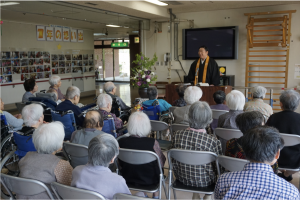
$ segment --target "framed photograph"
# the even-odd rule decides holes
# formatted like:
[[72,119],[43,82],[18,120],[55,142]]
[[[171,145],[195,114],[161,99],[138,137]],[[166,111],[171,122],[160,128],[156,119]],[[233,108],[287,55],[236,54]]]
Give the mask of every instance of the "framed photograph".
[[36,67],[29,67],[29,72],[32,73],[36,72]]
[[41,66],[37,66],[36,68],[36,72],[44,72],[44,66],[43,65]]
[[37,79],[43,79],[44,77],[44,73],[37,73]]
[[52,74],[58,74],[58,68],[52,68]]
[[50,65],[50,58],[45,58],[44,61],[45,66],[46,65]]
[[47,72],[48,71],[49,73],[51,69],[50,65],[44,65],[44,71]]
[[35,52],[33,51],[29,51],[28,54],[28,58],[35,58]]
[[43,58],[50,58],[50,53],[48,52],[43,52]]
[[65,68],[59,68],[58,71],[59,74],[65,74]]
[[35,54],[35,58],[43,58],[43,52],[39,51],[36,51]]
[[65,60],[70,61],[71,60],[71,56],[72,55],[68,54],[66,55],[65,56]]
[[58,55],[54,54],[51,55],[51,60],[53,61],[57,61],[58,59]]
[[61,54],[58,55],[60,61],[63,60],[65,60],[65,56]]
[[28,67],[27,66],[25,67],[21,67],[21,73],[29,73]]
[[59,67],[65,67],[65,61],[59,61]]
[[53,61],[55,62],[52,62],[52,68],[55,68],[59,66],[57,61]]
[[29,65],[29,60],[27,59],[23,59],[20,61],[21,65],[21,66],[25,66]]
[[37,79],[37,74],[35,73],[30,73],[30,78],[35,79]]
[[1,54],[1,58],[4,59],[10,59],[11,57],[11,52],[2,52]]
[[28,53],[24,51],[21,51],[20,54],[20,58],[28,58]]
[[51,74],[51,72],[45,72],[45,78],[50,78]]
[[11,62],[13,67],[14,66],[20,66],[20,60],[18,59],[13,60]]
[[66,61],[66,67],[71,67],[72,65],[71,61]]
[[19,54],[20,53],[15,51],[13,52],[12,53],[11,59],[12,57],[12,59],[16,59],[20,58]]
[[13,74],[21,74],[21,67],[13,67]]
[[83,54],[83,60],[88,60],[88,54]]

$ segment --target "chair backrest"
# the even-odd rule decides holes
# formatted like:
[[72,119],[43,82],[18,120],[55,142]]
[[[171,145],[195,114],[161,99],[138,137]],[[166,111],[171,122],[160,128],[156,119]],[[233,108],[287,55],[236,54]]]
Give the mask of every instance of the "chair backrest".
[[236,158],[220,155],[218,157],[218,163],[226,169],[226,170],[231,171],[242,171],[245,165],[245,164],[250,163],[249,161],[244,159]]
[[46,107],[51,109],[54,110],[56,109],[57,104],[56,102],[51,100],[51,99],[40,97],[30,97],[29,100],[30,101],[40,102],[46,105]]
[[212,109],[212,118],[215,119],[219,119],[219,116],[224,114],[230,111],[224,110],[220,110]]
[[51,110],[51,114],[53,122],[54,121],[58,121],[62,122],[64,126],[65,136],[64,140],[70,140],[72,134],[76,129],[77,131],[76,123],[73,111],[70,110],[65,112],[59,111],[55,111]]
[[56,102],[56,95],[53,93],[48,93],[38,92],[40,93],[36,93],[36,97],[39,97],[49,99],[55,102]]
[[21,103],[15,103],[16,106],[19,113],[22,113],[22,109],[28,104],[24,103],[20,102]]
[[171,132],[175,132],[179,130],[184,130],[190,127],[188,126],[190,125],[182,124],[172,124],[171,127]]
[[218,156],[215,153],[207,151],[195,151],[191,150],[175,149],[170,149],[168,152],[168,157],[169,167],[171,171],[173,167],[172,160],[172,158],[176,160],[181,163],[189,165],[203,165],[216,161],[217,165],[218,176],[219,174],[220,176],[220,172],[217,159]]
[[89,104],[80,108],[81,112],[83,112],[87,110],[96,106],[98,106],[94,103],[90,104]]
[[243,134],[240,130],[236,129],[230,129],[220,128],[216,128],[215,130],[215,134],[221,138],[227,140],[229,140],[233,138],[239,138],[244,135]]
[[83,165],[87,164],[88,160],[88,147],[84,145],[71,143],[69,142],[64,142],[63,145],[63,151],[67,154],[68,158],[69,161],[72,167],[74,168],[79,165]]
[[45,184],[41,182],[36,180],[23,178],[12,176],[5,174],[1,173],[1,182],[2,184],[8,192],[11,197],[14,198],[13,193],[19,195],[31,196],[45,192],[47,193],[50,199],[54,199],[50,190]]
[[56,182],[52,182],[54,183],[51,183],[51,187],[55,194],[58,200],[59,199],[94,199],[107,200],[102,195],[96,192],[78,188],[65,185]]
[[173,113],[174,113],[174,110],[179,107],[173,106],[169,108],[169,111]]
[[280,134],[284,141],[284,146],[292,146],[300,144],[300,136],[298,135],[288,134],[280,133]]
[[141,197],[133,195],[124,194],[120,193],[116,193],[113,197],[113,200],[125,200],[134,199],[145,200],[149,200],[149,198]]
[[150,120],[151,126],[151,131],[163,131],[168,129],[169,127],[170,126],[166,123],[161,121]]
[[142,106],[143,110],[144,113],[148,116],[150,120],[159,120],[159,117],[161,113],[160,105],[155,105],[147,106],[143,104]]
[[102,131],[106,133],[110,134],[116,138],[117,137],[116,130],[114,122],[114,118],[112,116],[108,116],[108,117],[104,119],[103,124]]
[[27,153],[27,152],[32,151],[36,151],[36,150],[32,141],[32,135],[28,135],[28,136],[21,135],[16,132],[13,133],[13,138],[16,144],[17,148],[18,149],[14,152],[19,156],[19,159],[23,158]]

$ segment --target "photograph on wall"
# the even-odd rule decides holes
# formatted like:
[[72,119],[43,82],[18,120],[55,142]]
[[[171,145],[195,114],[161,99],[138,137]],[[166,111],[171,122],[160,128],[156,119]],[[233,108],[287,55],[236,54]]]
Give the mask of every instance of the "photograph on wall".
[[36,72],[36,67],[29,67],[29,72],[31,73]]
[[59,59],[60,60],[65,60],[65,56],[61,54],[58,55]]
[[29,60],[27,59],[22,59],[20,62],[21,66],[25,66],[29,65]]
[[88,60],[88,54],[83,54],[83,60]]
[[66,67],[66,73],[71,73],[71,67]]
[[77,61],[72,61],[72,67],[77,66]]
[[4,67],[3,70],[3,75],[8,75],[12,74],[11,69],[11,67]]
[[33,51],[29,51],[28,54],[28,58],[35,58],[35,52]]
[[10,53],[11,52],[2,52],[1,54],[1,58],[4,59],[10,59],[11,58]]
[[82,61],[77,61],[77,66],[82,66]]
[[82,67],[74,67],[72,72],[75,73],[82,73]]
[[54,32],[53,27],[46,27],[46,37],[47,41],[54,41]]
[[21,67],[21,73],[29,73],[28,67],[27,66],[25,67]]
[[71,34],[70,32],[71,36],[71,42],[77,42],[77,29],[71,29]]
[[62,41],[63,34],[62,30],[63,29],[59,27],[55,27],[55,41]]
[[89,65],[93,65],[93,60],[89,60]]
[[21,67],[13,67],[13,74],[20,74],[21,72]]
[[43,65],[43,59],[35,59],[34,64],[35,65]]
[[94,71],[94,67],[90,66],[89,69],[88,73],[89,72],[93,72]]
[[44,77],[44,73],[37,73],[37,79],[43,79]]
[[89,60],[93,60],[93,54],[89,54]]
[[65,68],[59,68],[58,71],[59,74],[65,74]]
[[38,58],[43,58],[43,52],[40,51],[36,51],[35,53],[35,57]]
[[34,65],[35,59],[29,59],[28,61],[28,65]]
[[45,41],[45,27],[43,26],[37,25],[36,31],[37,33],[37,40],[40,41]]
[[58,60],[58,55],[54,54],[51,55],[51,60],[54,61]]
[[29,79],[29,74],[21,74],[21,81],[25,81],[25,80]]
[[72,65],[71,61],[66,61],[66,67],[71,67]]
[[79,53],[77,61],[78,60],[82,60],[82,54],[80,54]]
[[9,76],[3,76],[2,79],[2,83],[7,83],[12,82],[12,76],[11,75]]
[[58,67],[58,63],[59,62],[55,61],[53,62],[52,63],[52,68],[54,68]]
[[45,72],[45,78],[49,78],[51,76],[51,72]]
[[72,56],[72,60],[78,60],[78,55],[77,54],[73,54]]
[[12,66],[11,65],[11,60],[2,60],[2,67]]
[[20,66],[20,60],[18,59],[13,60],[11,62],[12,66]]
[[70,29],[68,28],[63,28],[63,41],[66,42],[70,42]]
[[19,52],[13,51],[12,54],[11,58],[13,59],[17,59],[21,56],[19,56]]
[[44,58],[44,64],[46,65],[50,65],[50,58],[46,58],[45,60]]
[[77,31],[78,35],[78,42],[84,42],[84,37],[83,30],[78,29]]
[[20,54],[20,58],[28,58],[28,53],[24,51],[21,51]]
[[65,61],[59,61],[59,67],[65,67]]
[[71,56],[72,55],[68,54],[66,55],[65,56],[65,60],[70,61],[71,60]]
[[82,62],[83,64],[83,66],[88,66],[88,61],[86,60]]
[[44,66],[37,66],[36,68],[36,72],[44,72]]
[[3,69],[4,68],[0,67],[0,75],[4,74],[3,73]]
[[50,71],[51,70],[50,65],[44,65],[44,69],[45,73],[46,71]]
[[35,73],[30,73],[30,78],[35,79],[37,79],[37,74]]
[[43,58],[50,58],[50,53],[48,52],[43,52]]

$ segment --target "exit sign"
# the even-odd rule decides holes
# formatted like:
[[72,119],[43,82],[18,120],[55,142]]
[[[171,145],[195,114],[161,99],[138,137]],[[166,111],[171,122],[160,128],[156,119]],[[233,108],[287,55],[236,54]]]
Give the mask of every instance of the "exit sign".
[[111,43],[111,47],[128,47],[129,45],[129,43],[127,42],[114,42],[116,43]]

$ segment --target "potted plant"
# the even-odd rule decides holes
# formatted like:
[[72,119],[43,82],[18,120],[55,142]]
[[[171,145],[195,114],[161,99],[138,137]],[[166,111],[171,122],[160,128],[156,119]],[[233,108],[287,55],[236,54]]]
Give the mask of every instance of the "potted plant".
[[141,53],[140,54],[136,54],[136,60],[133,61],[134,64],[137,64],[137,67],[133,68],[132,71],[131,84],[132,82],[133,87],[138,87],[138,91],[141,98],[148,98],[147,91],[148,88],[150,84],[157,80],[157,76],[152,70],[152,66],[154,65],[157,60],[157,57],[155,53],[153,57],[150,61],[150,58],[145,57],[145,55]]

